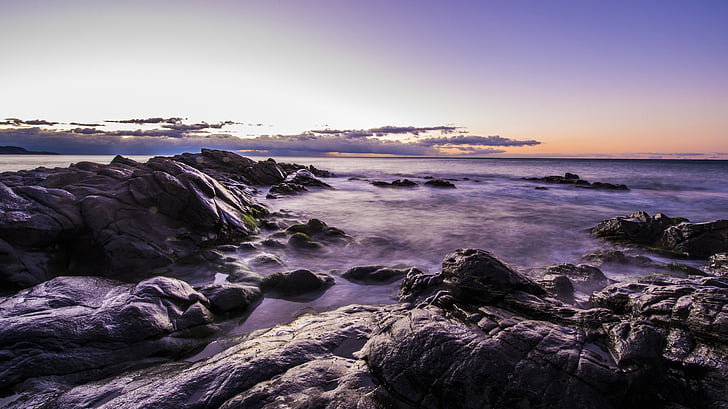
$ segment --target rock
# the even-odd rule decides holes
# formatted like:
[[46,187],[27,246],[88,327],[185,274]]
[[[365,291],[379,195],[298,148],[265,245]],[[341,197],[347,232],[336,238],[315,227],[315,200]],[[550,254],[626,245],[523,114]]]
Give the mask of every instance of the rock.
[[226,409],[271,407],[370,408],[399,407],[398,400],[382,387],[357,353],[385,317],[385,308],[350,306],[319,315],[305,315],[288,324],[241,339],[231,347],[216,355],[195,363],[180,362],[135,371],[97,383],[65,388],[53,395],[32,393],[25,396],[26,401],[8,407],[15,409],[31,407],[74,408],[98,407],[123,409],[140,408],[172,409],[205,407]]
[[151,278],[134,285],[96,277],[58,277],[4,299],[0,303],[0,388],[6,388],[30,378],[51,376],[71,382],[86,381],[110,375],[149,359],[168,359],[190,352],[203,344],[214,328],[207,298],[182,281],[164,277]]
[[600,290],[612,283],[598,268],[588,265],[561,264],[548,267],[545,272],[545,276],[564,276],[568,278],[575,289],[588,295],[595,291]]
[[591,183],[582,179],[578,175],[566,172],[564,176],[547,176],[539,178],[540,177],[524,177],[523,180],[562,184],[570,184],[582,188],[584,188],[618,190],[630,190],[625,184],[615,184],[604,182],[597,182]]
[[328,226],[326,223],[318,219],[311,219],[305,224],[295,224],[290,226],[286,229],[286,233],[294,235],[301,233],[305,235],[294,239],[306,249],[307,241],[314,240],[312,239],[323,241],[328,243],[345,244],[351,241],[351,237],[341,230],[337,228]]
[[426,274],[415,268],[410,268],[400,285],[398,297],[401,302],[414,302],[422,299],[444,288],[442,273]]
[[[168,158],[154,158],[143,164],[117,157],[110,165],[104,165],[82,162],[65,169],[42,169],[1,174],[0,180],[0,238],[6,259],[12,263],[0,266],[0,278],[15,287],[33,285],[58,275],[73,274],[102,274],[114,278],[137,279],[146,275],[155,268],[166,266],[200,251],[206,245],[238,242],[257,230],[255,218],[266,213],[238,186],[224,185],[198,169]],[[4,185],[1,180],[12,181],[13,186]]]
[[372,182],[372,185],[383,187],[413,187],[417,186],[417,183],[412,181],[408,179],[397,179],[390,183],[382,181],[376,181]]
[[288,243],[289,246],[295,249],[304,250],[315,250],[323,248],[323,244],[313,241],[312,238],[307,233],[297,232],[290,236]]
[[728,276],[728,253],[719,253],[713,255],[708,259],[708,263],[707,270],[712,273],[718,275],[726,277]]
[[646,245],[651,245],[657,241],[665,229],[681,222],[680,219],[671,218],[659,213],[652,217],[645,212],[641,211],[622,217],[617,217],[605,220],[601,222],[591,230],[591,234],[595,237],[603,238],[613,241],[639,244]]
[[249,261],[249,264],[254,267],[281,267],[286,264],[277,256],[273,254],[266,253],[262,253],[257,255]]
[[333,189],[333,187],[326,183],[316,178],[309,170],[305,169],[300,169],[287,176],[285,180],[286,183],[292,183],[303,186],[324,188],[327,189]]
[[669,271],[677,273],[688,276],[690,275],[701,276],[706,276],[707,274],[701,270],[682,263],[676,262],[670,262],[665,265]]
[[349,281],[361,284],[387,284],[398,280],[408,274],[421,274],[421,271],[413,267],[406,269],[396,269],[374,264],[373,266],[367,266],[353,267],[342,273],[342,277]]
[[450,182],[445,180],[439,179],[433,179],[426,182],[425,181],[425,185],[433,187],[444,188],[456,188],[456,186]]
[[575,304],[574,293],[574,286],[570,279],[564,275],[560,275],[548,274],[538,281],[538,284],[547,291],[555,296],[562,301],[571,304]]
[[592,252],[582,255],[583,260],[599,265],[606,264],[618,264],[633,265],[641,267],[648,267],[657,265],[648,257],[640,255],[635,256],[627,255],[624,252],[616,250],[596,250]]
[[[715,408],[728,406],[728,349],[725,305],[728,301],[728,279],[716,277],[681,279],[664,277],[636,283],[616,283],[591,295],[594,308],[582,309],[566,306],[488,252],[466,248],[447,255],[441,273],[446,287],[417,305],[349,306],[328,313],[302,315],[290,323],[227,340],[228,349],[194,363],[176,362],[135,370],[96,382],[77,386],[50,379],[17,391],[17,395],[2,402],[10,409],[31,407],[58,408],[94,407],[123,408],[168,408],[345,407],[368,408],[552,408],[627,409],[667,407]],[[426,294],[438,286],[436,276],[411,271],[403,285],[407,294]]]
[[646,212],[638,212],[625,217],[618,217],[602,221],[590,231],[593,236],[619,242],[652,246],[657,250],[665,250],[675,255],[681,255],[693,258],[706,258],[713,254],[728,251],[728,220],[719,220],[702,223],[690,223],[684,218],[672,218],[660,213],[651,218]]
[[327,289],[334,284],[334,278],[326,274],[319,274],[303,269],[291,271],[275,273],[266,277],[261,284],[264,291],[269,292],[278,297],[288,299],[297,299],[304,295],[308,301],[317,298]]
[[693,258],[707,258],[714,254],[724,252],[728,252],[728,220],[718,220],[704,223],[682,223],[668,227],[663,231],[661,236],[657,242],[657,246],[684,253]]
[[251,310],[262,297],[262,293],[258,287],[252,286],[229,283],[224,283],[220,284],[207,284],[196,289],[210,301],[210,309],[214,312],[220,314],[232,312],[240,313],[243,312],[250,312]]
[[461,249],[446,255],[442,268],[442,274],[446,288],[451,292],[456,299],[466,303],[489,303],[494,302],[511,292],[520,291],[537,295],[542,295],[546,292],[534,282],[517,272],[498,258],[487,251],[474,249]]
[[272,186],[269,190],[269,196],[277,197],[277,195],[291,196],[296,195],[308,191],[304,186],[294,183],[285,182]]

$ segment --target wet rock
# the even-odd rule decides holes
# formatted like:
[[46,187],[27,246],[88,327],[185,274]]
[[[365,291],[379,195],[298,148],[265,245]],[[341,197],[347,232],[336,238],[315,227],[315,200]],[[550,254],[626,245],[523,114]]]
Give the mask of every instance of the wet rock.
[[272,248],[285,248],[286,244],[280,241],[273,239],[268,238],[260,242],[263,247]]
[[210,301],[210,309],[214,312],[220,314],[232,312],[240,313],[250,311],[262,297],[262,293],[258,287],[253,286],[229,283],[223,283],[219,284],[210,284],[199,287],[196,289]]
[[312,239],[308,234],[299,232],[291,235],[288,241],[288,245],[294,249],[303,250],[317,250],[323,248],[322,244],[312,240]]
[[706,258],[715,253],[728,251],[728,220],[719,220],[702,223],[690,223],[686,219],[678,217],[668,217],[663,214],[659,213],[652,217],[645,212],[638,212],[625,217],[618,217],[602,221],[590,231],[593,236],[624,243],[632,243],[651,246],[656,250],[663,250],[671,253],[676,256],[681,255],[694,258]]
[[287,176],[285,180],[286,183],[291,183],[303,186],[314,187],[329,189],[333,189],[333,187],[317,178],[309,170],[305,169],[300,169]]
[[432,179],[425,182],[425,185],[432,187],[445,188],[456,188],[456,186],[450,182],[445,180],[439,179]]
[[718,220],[704,223],[683,223],[672,226],[666,228],[657,242],[657,246],[669,249],[675,251],[685,253],[694,258],[707,258],[714,254],[724,252],[728,252],[728,220]]
[[207,298],[182,281],[164,277],[151,278],[134,285],[96,277],[58,277],[0,301],[0,388],[6,388],[30,378],[51,376],[73,382],[98,379],[138,364],[146,359],[168,359],[189,352],[201,345],[212,331],[213,318]]
[[398,280],[411,273],[414,274],[421,274],[421,271],[413,267],[406,269],[397,269],[379,265],[374,265],[372,266],[364,266],[354,267],[342,273],[342,277],[349,281],[361,284],[387,284]]
[[253,267],[281,267],[286,264],[277,256],[273,254],[265,253],[261,253],[263,254],[256,255],[253,259],[248,262]]
[[676,262],[671,262],[664,265],[668,270],[672,272],[677,273],[688,276],[690,275],[701,276],[706,276],[707,274],[701,270],[682,263]]
[[285,182],[284,183],[280,183],[271,187],[268,194],[269,198],[276,198],[281,195],[285,196],[289,196],[296,195],[309,190],[300,184]]
[[670,218],[661,213],[655,215],[650,217],[648,213],[641,211],[622,217],[617,217],[605,220],[601,222],[591,230],[591,234],[595,237],[604,238],[612,241],[650,245],[656,242],[666,228],[681,223],[683,219],[677,218]]
[[461,249],[446,255],[442,268],[442,274],[446,288],[460,301],[476,303],[491,303],[514,291],[520,291],[537,295],[545,294],[544,290],[534,282],[525,276],[519,273],[492,254],[484,250],[472,249]]
[[586,294],[590,294],[595,291],[600,290],[612,283],[602,272],[600,269],[588,265],[561,264],[548,267],[545,271],[545,276],[564,276],[568,278],[576,290]]
[[308,296],[307,299],[314,299],[321,295],[327,289],[334,284],[334,278],[326,274],[316,273],[303,269],[291,271],[275,273],[268,276],[262,281],[261,285],[265,292],[269,292],[274,296],[289,299],[297,299],[303,296]]
[[337,228],[328,226],[326,223],[318,219],[311,219],[305,224],[295,224],[290,226],[286,229],[286,233],[292,234],[291,238],[299,233],[306,235],[304,236],[300,236],[296,239],[305,249],[306,241],[314,240],[337,244],[344,244],[351,241],[351,237],[341,230]]
[[582,254],[582,259],[591,263],[599,265],[604,264],[618,264],[633,265],[641,267],[648,267],[657,265],[649,257],[638,255],[634,256],[625,254],[624,252],[616,250],[597,250],[583,255]]
[[358,357],[358,351],[376,329],[391,309],[352,306],[319,315],[305,315],[292,322],[241,340],[221,353],[195,363],[176,363],[135,371],[100,382],[62,389],[54,394],[28,393],[22,402],[8,406],[14,409],[31,407],[68,408],[101,407],[122,409],[141,408],[171,409],[208,407],[225,409],[274,407],[369,408],[399,407],[400,402],[384,389],[370,372],[366,362]]
[[713,255],[708,259],[708,263],[707,270],[712,273],[717,275],[724,276],[728,276],[728,253],[719,253]]
[[40,169],[3,174],[3,180],[13,180],[13,187],[0,183],[0,235],[7,259],[13,263],[0,266],[0,274],[3,280],[16,286],[33,285],[57,275],[70,274],[100,274],[121,278],[142,277],[154,268],[168,265],[197,252],[208,243],[229,243],[236,242],[256,231],[255,218],[261,211],[244,191],[234,186],[225,186],[205,173],[178,161],[165,158],[154,158],[144,164],[118,158],[108,165],[80,163],[65,169]]
[[397,179],[390,183],[382,181],[376,181],[372,182],[372,185],[383,187],[414,187],[418,185],[417,183],[412,181],[408,179]]

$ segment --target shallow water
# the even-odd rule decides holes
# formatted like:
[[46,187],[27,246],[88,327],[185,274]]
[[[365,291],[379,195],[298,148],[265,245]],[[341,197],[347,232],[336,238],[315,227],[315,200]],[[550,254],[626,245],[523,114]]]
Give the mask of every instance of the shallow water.
[[[287,321],[301,313],[328,310],[351,303],[372,304],[396,302],[397,283],[380,286],[367,286],[349,283],[339,275],[350,267],[374,264],[404,267],[415,266],[427,272],[438,272],[444,255],[458,248],[473,247],[490,251],[517,269],[535,276],[545,266],[558,263],[581,263],[580,256],[596,249],[613,248],[610,244],[591,238],[587,230],[603,219],[643,210],[651,214],[662,212],[670,216],[682,216],[696,222],[728,218],[728,161],[522,159],[280,158],[281,162],[308,164],[335,172],[337,177],[324,179],[337,190],[315,190],[300,196],[268,200],[263,190],[256,198],[275,212],[284,212],[286,224],[317,218],[348,233],[354,240],[346,245],[332,245],[322,252],[293,252],[288,249],[259,248],[263,251],[278,255],[287,266],[253,269],[263,274],[300,268],[332,274],[338,282],[317,300],[305,302],[295,302],[266,298],[246,321],[232,325],[231,334],[237,334]],[[520,178],[562,175],[566,172],[576,173],[583,179],[630,186],[630,191],[591,190],[571,186],[525,181]],[[425,176],[452,180],[457,189],[432,188],[422,185],[412,188],[383,188],[372,185],[370,181],[408,178],[422,184]],[[602,270],[611,278],[622,280],[649,273],[649,269],[606,267]],[[255,252],[236,251],[227,253],[246,264],[255,256]],[[45,157],[37,160],[95,160],[88,157]],[[8,169],[8,159],[0,157],[0,171]],[[191,281],[212,281],[211,277],[193,277]],[[263,231],[255,243],[274,233]],[[647,254],[658,262],[672,261]],[[687,263],[700,266],[700,260]],[[98,161],[109,162],[111,156]],[[548,190],[536,190],[539,185]]]

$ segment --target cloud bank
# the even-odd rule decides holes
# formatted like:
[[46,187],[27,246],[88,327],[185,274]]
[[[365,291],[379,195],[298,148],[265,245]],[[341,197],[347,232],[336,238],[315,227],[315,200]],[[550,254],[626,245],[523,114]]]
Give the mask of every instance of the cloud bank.
[[183,118],[149,118],[145,119],[113,120],[103,121],[107,123],[137,125],[153,129],[105,130],[100,128],[101,124],[68,123],[73,126],[61,129],[30,125],[54,125],[59,124],[41,120],[29,121],[10,119],[0,125],[0,144],[18,146],[33,150],[52,151],[65,154],[171,154],[186,151],[196,151],[204,147],[246,152],[252,154],[279,156],[316,156],[334,154],[377,155],[436,156],[451,155],[485,155],[505,152],[504,148],[536,145],[541,143],[535,140],[515,140],[497,136],[479,136],[467,134],[464,128],[447,125],[430,127],[398,126],[387,126],[357,130],[341,130],[327,129],[313,130],[291,135],[260,135],[253,137],[240,137],[226,127],[243,124],[235,121],[184,123]]

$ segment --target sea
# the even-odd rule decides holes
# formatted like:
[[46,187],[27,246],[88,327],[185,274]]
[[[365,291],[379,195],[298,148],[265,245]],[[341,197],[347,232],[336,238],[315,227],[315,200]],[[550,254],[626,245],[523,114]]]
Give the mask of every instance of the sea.
[[[289,301],[267,297],[247,319],[232,326],[230,334],[239,334],[284,322],[305,312],[321,312],[352,303],[373,304],[396,302],[397,283],[382,285],[351,284],[339,275],[353,266],[378,265],[397,267],[416,267],[425,272],[438,272],[445,255],[459,248],[480,248],[491,252],[516,269],[535,278],[548,266],[561,263],[583,264],[581,256],[597,249],[615,249],[614,245],[591,237],[588,230],[604,219],[640,211],[684,217],[695,223],[728,218],[728,161],[667,160],[451,158],[378,158],[280,157],[279,162],[309,164],[334,172],[336,177],[324,178],[335,190],[314,190],[298,196],[266,200],[266,189],[262,190],[254,197],[287,223],[303,222],[314,217],[344,231],[352,237],[352,244],[329,247],[322,252],[302,253],[284,249],[259,247],[261,252],[229,251],[227,255],[246,263],[262,252],[275,254],[285,263],[284,267],[267,268],[257,271],[263,274],[302,268],[335,276],[336,284],[316,300]],[[40,166],[61,168],[80,161],[108,163],[113,156],[59,156],[1,155],[0,171],[26,169]],[[562,174],[573,173],[588,181],[627,185],[629,190],[601,190],[529,181],[522,178]],[[601,267],[607,276],[616,280],[633,280],[656,271],[642,268],[606,265]],[[376,187],[372,181],[390,181],[407,178],[419,184],[411,188]],[[430,178],[448,180],[457,187],[453,189],[424,186]],[[192,278],[193,284],[225,280],[225,275],[202,275]],[[660,263],[675,261],[653,254],[641,253]],[[699,268],[705,261],[679,260]],[[264,232],[251,241],[258,243],[272,232]],[[143,162],[150,157],[129,156]]]

